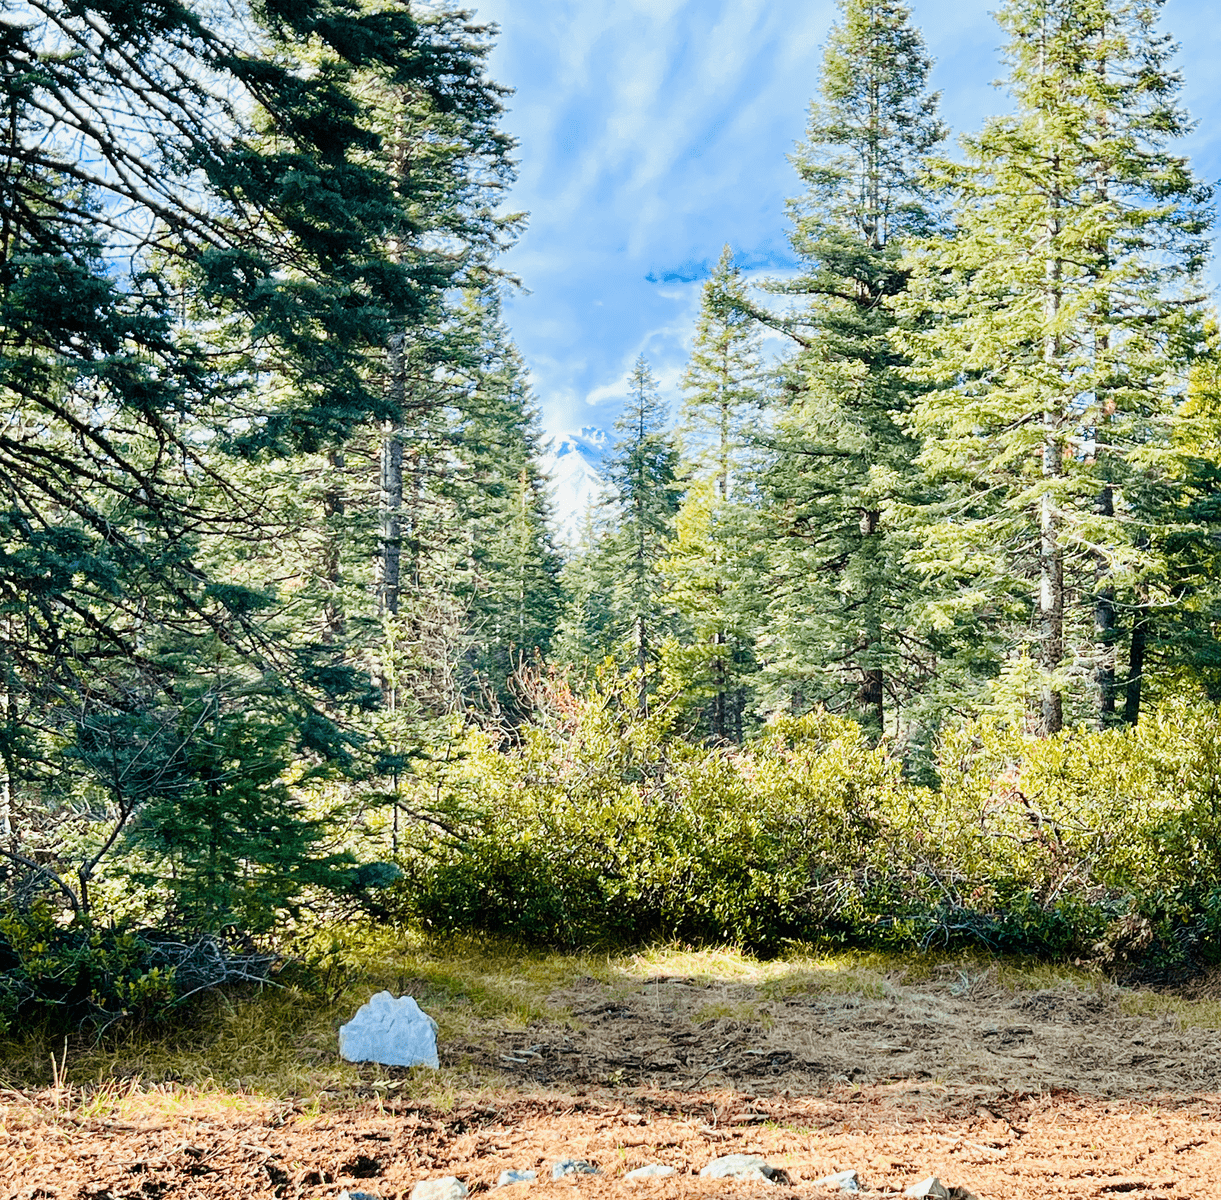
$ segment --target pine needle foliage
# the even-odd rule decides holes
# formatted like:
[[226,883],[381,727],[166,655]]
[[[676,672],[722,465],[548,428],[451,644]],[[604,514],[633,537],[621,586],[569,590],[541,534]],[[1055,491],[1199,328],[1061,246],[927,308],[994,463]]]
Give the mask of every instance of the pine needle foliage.
[[966,162],[939,162],[935,179],[951,198],[954,233],[922,243],[912,262],[909,311],[929,322],[900,340],[917,363],[908,376],[930,387],[915,411],[925,469],[944,489],[943,500],[923,509],[921,565],[942,586],[932,616],[943,627],[965,619],[997,634],[1010,664],[1027,655],[1039,674],[1036,726],[1049,733],[1090,714],[1115,719],[1118,641],[1128,635],[1125,716],[1136,720],[1151,610],[1172,607],[1154,534],[1158,494],[1176,473],[1173,427],[1184,394],[1186,365],[1203,342],[1198,275],[1205,254],[1210,194],[1167,144],[1190,127],[1176,97],[1181,82],[1168,63],[1174,48],[1155,28],[1160,5],[1139,0],[1013,0],[1000,11],[1016,114],[989,120],[979,134],[963,139]]
[[900,3],[845,0],[825,51],[818,99],[811,106],[807,135],[792,160],[807,190],[788,206],[794,227],[790,239],[804,266],[801,275],[770,290],[796,298],[787,312],[766,318],[795,342],[795,352],[784,362],[771,465],[762,482],[773,514],[774,586],[768,632],[774,705],[802,708],[818,702],[862,715],[876,735],[898,731],[898,711],[933,668],[935,649],[917,635],[911,615],[918,585],[904,562],[907,545],[895,508],[918,498],[922,485],[912,465],[918,448],[906,421],[918,390],[904,373],[905,359],[895,345],[895,301],[907,285],[900,259],[903,240],[928,231],[932,219],[919,176],[926,156],[944,134],[927,81],[931,64],[908,9]]

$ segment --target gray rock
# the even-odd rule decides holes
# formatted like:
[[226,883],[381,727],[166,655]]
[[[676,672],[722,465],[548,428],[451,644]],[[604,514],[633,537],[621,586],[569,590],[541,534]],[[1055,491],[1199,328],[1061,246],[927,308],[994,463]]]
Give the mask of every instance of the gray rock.
[[599,1170],[594,1164],[582,1159],[565,1159],[557,1162],[552,1167],[551,1176],[552,1180],[558,1180],[567,1176],[579,1174],[600,1174]]
[[350,1192],[343,1189],[335,1200],[381,1200],[376,1194],[360,1191]]
[[467,1186],[453,1175],[432,1180],[422,1181],[414,1185],[409,1200],[463,1200],[467,1195]]
[[507,1187],[515,1184],[532,1182],[537,1179],[537,1173],[532,1170],[505,1169],[497,1178],[496,1187]]
[[847,1170],[815,1181],[813,1186],[828,1188],[834,1187],[843,1192],[854,1193],[862,1191],[862,1185],[857,1172],[853,1170]]
[[624,1181],[637,1181],[652,1178],[662,1178],[674,1176],[678,1173],[674,1167],[660,1164],[650,1164],[634,1169],[623,1176]]
[[437,1068],[436,1022],[420,1009],[414,998],[407,996],[397,999],[388,992],[384,991],[373,996],[339,1032],[339,1051],[344,1060],[355,1062],[374,1062],[384,1065],[408,1066],[421,1065]]
[[764,1159],[757,1155],[733,1154],[714,1159],[700,1171],[700,1178],[727,1179],[774,1183],[786,1183],[790,1182],[787,1172],[766,1163]]
[[909,1187],[905,1190],[904,1195],[922,1200],[950,1200],[951,1193],[937,1177],[933,1176]]

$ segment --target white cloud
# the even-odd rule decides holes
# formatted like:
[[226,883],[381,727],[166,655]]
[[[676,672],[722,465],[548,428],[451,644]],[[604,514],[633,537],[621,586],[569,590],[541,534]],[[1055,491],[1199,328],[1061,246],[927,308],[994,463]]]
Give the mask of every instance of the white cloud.
[[[520,141],[521,179],[508,204],[531,210],[531,226],[505,263],[534,293],[514,298],[507,307],[510,323],[533,372],[544,419],[553,430],[613,416],[633,359],[643,350],[668,389],[676,389],[698,305],[699,285],[651,285],[644,277],[686,264],[713,261],[726,241],[747,254],[784,256],[787,224],[782,203],[798,186],[786,157],[804,130],[807,105],[816,88],[822,46],[836,10],[832,0],[533,0],[528,7],[505,0],[476,1],[480,17],[501,23],[501,43],[491,59],[492,76],[518,89],[505,125]],[[959,131],[978,127],[982,116],[1006,103],[989,82],[1003,71],[995,51],[1002,38],[985,5],[928,0],[915,11],[937,62],[933,83],[945,91],[944,115]],[[1206,119],[1218,109],[1210,72],[1221,51],[1221,32],[1204,0],[1168,0],[1164,25],[1185,39],[1186,97],[1203,120],[1190,145],[1207,178],[1221,173],[1221,122]]]

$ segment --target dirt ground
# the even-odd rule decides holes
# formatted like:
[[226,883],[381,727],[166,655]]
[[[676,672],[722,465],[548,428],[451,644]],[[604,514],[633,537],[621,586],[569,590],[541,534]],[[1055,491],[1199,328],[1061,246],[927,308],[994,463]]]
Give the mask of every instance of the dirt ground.
[[[455,1174],[474,1192],[489,1190],[504,1168],[536,1169],[541,1182],[515,1186],[505,1200],[596,1200],[604,1196],[816,1197],[833,1194],[813,1185],[822,1176],[854,1168],[870,1191],[897,1193],[932,1174],[985,1200],[1123,1196],[1213,1200],[1221,1196],[1221,1030],[1185,1026],[1172,1018],[1127,1015],[1119,992],[1070,988],[1015,993],[962,973],[932,982],[845,995],[807,990],[791,980],[783,989],[658,977],[632,989],[586,980],[554,998],[572,1017],[518,1028],[475,1027],[468,1040],[442,1045],[443,1068],[470,1076],[471,1090],[408,1101],[407,1075],[369,1066],[367,1097],[336,1098],[319,1105],[156,1096],[104,1113],[84,1095],[0,1093],[0,1200],[271,1200],[329,1200],[345,1189],[389,1200],[404,1200],[419,1180]],[[746,1185],[702,1180],[697,1173],[712,1157],[756,1152],[787,1173],[788,1183]],[[560,1158],[588,1158],[602,1173],[552,1184],[549,1166]],[[635,1166],[656,1162],[679,1169],[671,1179],[629,1184],[621,1177]]]

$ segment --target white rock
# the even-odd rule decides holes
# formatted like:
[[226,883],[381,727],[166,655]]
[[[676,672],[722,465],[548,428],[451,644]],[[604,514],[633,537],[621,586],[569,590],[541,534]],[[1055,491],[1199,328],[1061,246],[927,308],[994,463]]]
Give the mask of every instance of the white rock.
[[410,1200],[463,1200],[467,1195],[466,1185],[456,1177],[449,1176],[420,1182],[412,1188]]
[[421,1065],[437,1068],[439,1064],[436,1041],[437,1026],[435,1021],[421,1010],[414,998],[407,996],[397,999],[388,992],[384,991],[375,995],[357,1011],[352,1020],[339,1028],[339,1048],[341,1057],[350,1062],[374,1062],[384,1065],[406,1066]]
[[911,1186],[905,1190],[904,1195],[922,1200],[950,1200],[951,1193],[935,1175]]
[[658,1164],[649,1164],[635,1169],[623,1175],[624,1181],[637,1181],[652,1178],[662,1178],[674,1176],[678,1173],[673,1166]]
[[862,1190],[858,1173],[854,1170],[847,1170],[815,1181],[813,1186],[828,1188],[837,1188],[841,1191],[854,1193]]
[[700,1171],[700,1178],[729,1179],[772,1183],[777,1182],[777,1177],[787,1179],[786,1173],[770,1166],[759,1155],[733,1154],[714,1159]]
[[536,1180],[537,1172],[530,1170],[505,1169],[498,1177],[496,1187],[507,1187],[515,1184],[532,1182]]
[[600,1174],[599,1170],[594,1164],[582,1159],[565,1159],[556,1162],[552,1167],[551,1176],[552,1180],[558,1180],[567,1176],[578,1174]]

